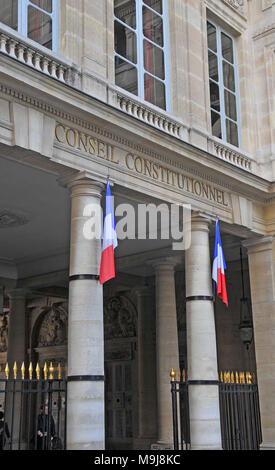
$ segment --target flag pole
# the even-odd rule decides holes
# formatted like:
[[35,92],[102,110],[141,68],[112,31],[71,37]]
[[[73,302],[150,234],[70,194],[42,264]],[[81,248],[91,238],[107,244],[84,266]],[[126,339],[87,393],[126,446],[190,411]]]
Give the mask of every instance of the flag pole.
[[[213,297],[213,302],[216,302],[216,294],[215,283],[214,279],[212,279],[212,283]],[[215,239],[216,237],[216,226],[217,222],[219,222],[218,216],[217,218],[216,216],[215,227]],[[215,241],[214,242],[215,244]]]

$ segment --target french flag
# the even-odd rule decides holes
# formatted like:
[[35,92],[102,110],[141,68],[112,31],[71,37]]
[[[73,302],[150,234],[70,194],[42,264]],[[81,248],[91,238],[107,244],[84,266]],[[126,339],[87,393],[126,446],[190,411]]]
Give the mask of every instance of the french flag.
[[101,258],[99,280],[101,285],[102,284],[115,277],[114,249],[117,247],[117,239],[115,223],[114,215],[111,192],[109,180],[107,180],[106,197],[105,209],[103,225],[102,244]]
[[223,252],[220,235],[219,224],[217,219],[216,223],[215,244],[214,251],[214,255],[212,273],[212,278],[216,284],[217,292],[217,296],[222,299],[223,302],[228,306],[227,290],[226,289],[225,273],[226,265]]

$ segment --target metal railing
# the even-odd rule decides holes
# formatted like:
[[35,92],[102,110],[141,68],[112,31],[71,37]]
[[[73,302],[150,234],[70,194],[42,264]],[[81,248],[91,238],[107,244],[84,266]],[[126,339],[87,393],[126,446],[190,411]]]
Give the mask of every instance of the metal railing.
[[219,387],[220,395],[220,411],[221,419],[222,445],[224,450],[258,450],[262,440],[258,387],[255,378],[248,372],[245,373],[231,372],[220,373],[220,383]]
[[66,448],[66,407],[67,385],[66,380],[61,378],[61,368],[59,364],[56,369],[57,377],[54,377],[55,369],[51,363],[49,366],[45,363],[41,377],[41,370],[39,364],[36,364],[35,373],[31,362],[28,369],[28,377],[26,377],[24,362],[22,363],[21,370],[21,378],[18,377],[18,371],[16,361],[13,367],[13,377],[11,377],[8,363],[5,368],[5,377],[0,379],[0,450],[60,450]]
[[190,446],[190,430],[189,409],[188,386],[186,379],[184,370],[178,370],[178,380],[176,380],[176,373],[174,369],[172,369],[170,374],[171,382],[172,405],[173,419],[173,432],[174,450],[187,450]]
[[[219,388],[220,412],[221,427],[222,447],[225,450],[258,450],[262,441],[258,387],[254,376],[248,372],[221,372],[217,384]],[[188,380],[186,380],[185,371],[179,371],[177,381],[177,374],[173,368],[170,374],[171,384],[174,450],[189,449],[191,445],[188,390]]]

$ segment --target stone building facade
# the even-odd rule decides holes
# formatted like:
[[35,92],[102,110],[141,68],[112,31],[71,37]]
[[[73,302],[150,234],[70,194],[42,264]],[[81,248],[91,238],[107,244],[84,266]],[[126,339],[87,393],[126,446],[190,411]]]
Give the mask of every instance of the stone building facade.
[[[275,0],[9,0],[0,2],[0,259],[1,308],[0,317],[0,359],[2,374],[6,362],[31,361],[61,363],[68,382],[67,420],[67,449],[129,449],[172,448],[170,368],[184,367],[191,381],[215,381],[221,370],[250,370],[258,379],[263,439],[261,449],[275,449],[275,361],[273,352],[275,300],[274,270],[275,266],[275,123],[274,116],[275,78]],[[172,250],[172,238],[132,239],[120,240],[115,252],[116,278],[101,286],[98,281],[101,250],[101,240],[85,236],[83,230],[103,205],[107,177],[111,182],[117,221],[123,217],[123,205],[129,204],[137,214],[138,206],[146,204],[191,205],[191,246],[185,251]],[[221,449],[218,390],[217,386],[195,385],[190,388],[191,449]],[[215,222],[218,217],[227,266],[226,273],[229,307],[213,297],[211,278]],[[240,335],[241,315],[253,322],[253,338],[247,349]],[[96,226],[101,227],[102,221],[98,215]],[[244,294],[246,311],[242,311]]]

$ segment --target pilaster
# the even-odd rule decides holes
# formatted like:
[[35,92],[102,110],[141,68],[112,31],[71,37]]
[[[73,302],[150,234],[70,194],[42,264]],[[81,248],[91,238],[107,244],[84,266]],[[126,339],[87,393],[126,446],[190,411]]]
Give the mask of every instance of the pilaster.
[[275,446],[275,406],[274,402],[275,386],[275,356],[273,355],[275,336],[275,251],[274,236],[268,236],[259,238],[249,239],[242,243],[247,248],[248,254],[252,307],[257,371],[263,441],[261,448],[274,450]]

